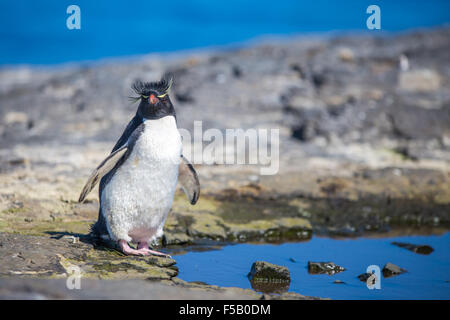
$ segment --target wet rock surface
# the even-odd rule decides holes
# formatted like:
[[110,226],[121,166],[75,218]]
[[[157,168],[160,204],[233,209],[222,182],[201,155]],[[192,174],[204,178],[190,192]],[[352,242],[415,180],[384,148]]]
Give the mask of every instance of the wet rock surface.
[[72,267],[78,268],[84,278],[113,279],[124,279],[128,278],[143,279],[169,280],[178,274],[178,269],[174,266],[176,262],[172,259],[153,256],[149,257],[128,257],[113,249],[103,246],[94,239],[85,236],[75,242],[76,237],[60,237],[60,238],[24,235],[7,233],[0,233],[0,254],[2,261],[0,272],[0,276],[42,276],[54,278],[66,277],[72,273]]
[[308,272],[311,274],[323,274],[334,275],[334,274],[342,272],[346,270],[344,267],[339,266],[332,262],[313,262],[309,261],[308,264]]
[[[338,37],[306,37],[260,44],[219,52],[198,52],[164,58],[152,55],[136,60],[107,61],[100,64],[66,66],[59,68],[3,67],[0,71],[0,231],[2,239],[1,253],[13,257],[0,266],[0,273],[5,276],[17,271],[16,276],[59,276],[65,272],[56,251],[70,263],[80,263],[93,278],[102,278],[176,279],[176,268],[169,259],[150,264],[139,258],[115,257],[107,246],[90,241],[86,236],[98,213],[97,190],[93,190],[82,205],[76,202],[79,192],[91,172],[111,150],[136,108],[126,98],[132,94],[131,83],[137,79],[153,81],[166,71],[172,72],[176,79],[172,94],[179,126],[193,132],[194,121],[202,120],[203,130],[215,128],[223,132],[228,128],[274,128],[280,130],[279,171],[276,175],[260,176],[260,165],[195,164],[201,182],[202,194],[196,206],[190,206],[183,194],[177,193],[159,245],[168,247],[189,244],[241,242],[275,242],[308,240],[313,233],[334,236],[378,235],[387,232],[399,234],[440,233],[450,228],[450,102],[449,69],[450,31],[449,27],[380,37],[365,35]],[[191,151],[191,159],[203,155],[196,149]]]

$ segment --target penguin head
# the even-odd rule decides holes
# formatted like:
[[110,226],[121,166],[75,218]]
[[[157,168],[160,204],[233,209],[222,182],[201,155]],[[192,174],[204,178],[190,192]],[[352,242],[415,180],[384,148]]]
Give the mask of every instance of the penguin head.
[[133,101],[139,102],[139,106],[137,112],[138,115],[145,119],[159,119],[168,116],[175,116],[175,111],[169,96],[169,92],[173,82],[173,77],[169,75],[164,75],[159,82],[146,82],[136,81],[132,86],[132,88],[140,97],[132,97]]

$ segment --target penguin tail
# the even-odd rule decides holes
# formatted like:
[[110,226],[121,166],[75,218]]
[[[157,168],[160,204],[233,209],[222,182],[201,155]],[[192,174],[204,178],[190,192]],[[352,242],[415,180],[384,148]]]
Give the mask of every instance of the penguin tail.
[[98,219],[95,223],[91,225],[90,232],[91,235],[95,237],[105,239],[109,239],[109,234],[106,226],[106,222],[104,217],[100,209]]

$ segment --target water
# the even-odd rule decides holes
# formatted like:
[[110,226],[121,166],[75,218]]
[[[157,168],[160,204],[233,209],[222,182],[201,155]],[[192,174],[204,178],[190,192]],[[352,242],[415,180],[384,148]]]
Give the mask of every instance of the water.
[[[87,0],[65,1],[42,0],[38,1],[14,0],[16,1],[0,1],[0,64],[53,64],[71,61],[82,61],[155,52],[168,52],[178,50],[232,44],[266,35],[290,35],[308,32],[339,31],[366,31],[366,8],[374,2],[370,0],[350,0],[331,3],[327,0],[304,1],[296,0],[275,1],[269,0],[252,1],[248,0],[231,0],[225,1],[195,0],[191,1],[181,0],[159,1],[150,0],[120,1],[105,0],[93,1]],[[401,0],[397,1],[379,0],[375,2],[381,9],[381,26],[383,31],[397,31],[415,28],[435,26],[450,22],[450,2],[446,0],[425,1],[421,0]],[[67,7],[71,4],[77,4],[81,9],[81,30],[70,30],[66,27]]]
[[[201,281],[213,285],[251,288],[247,275],[254,261],[261,260],[288,267],[291,273],[290,291],[312,296],[327,297],[334,299],[450,299],[450,232],[440,236],[411,236],[375,239],[364,238],[340,240],[326,238],[314,237],[308,242],[288,243],[278,245],[266,244],[242,244],[226,246],[218,250],[195,252],[191,251],[185,254],[175,256],[180,271],[179,278],[188,281]],[[370,290],[356,277],[365,272],[368,265],[378,265],[381,269],[388,261],[407,270],[407,273],[387,278],[381,277],[381,290]],[[307,265],[308,261],[321,262],[331,261],[346,268],[346,271],[330,276],[325,274],[319,275],[308,274]],[[394,241],[430,245],[435,251],[428,255],[418,254],[391,244]],[[334,284],[335,280],[343,280],[346,284]],[[289,261],[292,257],[296,262]]]

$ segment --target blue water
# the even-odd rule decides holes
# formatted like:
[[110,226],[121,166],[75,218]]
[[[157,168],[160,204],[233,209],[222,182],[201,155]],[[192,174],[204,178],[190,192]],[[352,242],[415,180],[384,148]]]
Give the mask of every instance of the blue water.
[[[200,252],[192,252],[174,256],[180,271],[179,278],[188,281],[202,281],[212,285],[252,288],[247,277],[253,262],[260,260],[288,267],[291,273],[290,291],[312,296],[327,297],[334,299],[450,299],[450,233],[440,236],[413,236],[377,239],[368,239],[364,238],[345,240],[313,237],[310,241],[277,245],[266,244],[262,245],[244,244],[226,246],[219,250]],[[370,290],[356,277],[365,272],[368,265],[379,265],[381,270],[388,261],[409,271],[400,275],[381,279],[381,290]],[[348,270],[334,275],[312,275],[308,273],[307,266],[308,261],[321,262],[332,261]],[[394,241],[431,245],[435,251],[425,256],[391,244]],[[346,284],[333,284],[335,280],[343,280]],[[289,261],[292,257],[296,262]]]
[[[72,61],[95,60],[101,58],[122,56],[233,44],[266,35],[290,35],[308,32],[341,31],[366,31],[366,7],[375,3],[381,7],[381,26],[383,31],[398,31],[413,28],[435,26],[450,22],[450,1],[444,0],[425,1],[421,0],[400,0],[396,1],[380,0],[349,0],[331,2],[327,0],[304,1],[298,0],[260,0],[256,1],[242,0],[213,1],[209,0],[180,0],[160,1],[146,0],[124,1],[102,0],[92,1],[88,0],[62,1],[46,0],[32,1],[16,0],[12,1],[0,0],[0,65],[9,64],[53,64]],[[67,7],[72,4],[78,5],[81,10],[81,30],[70,30],[66,27]]]

